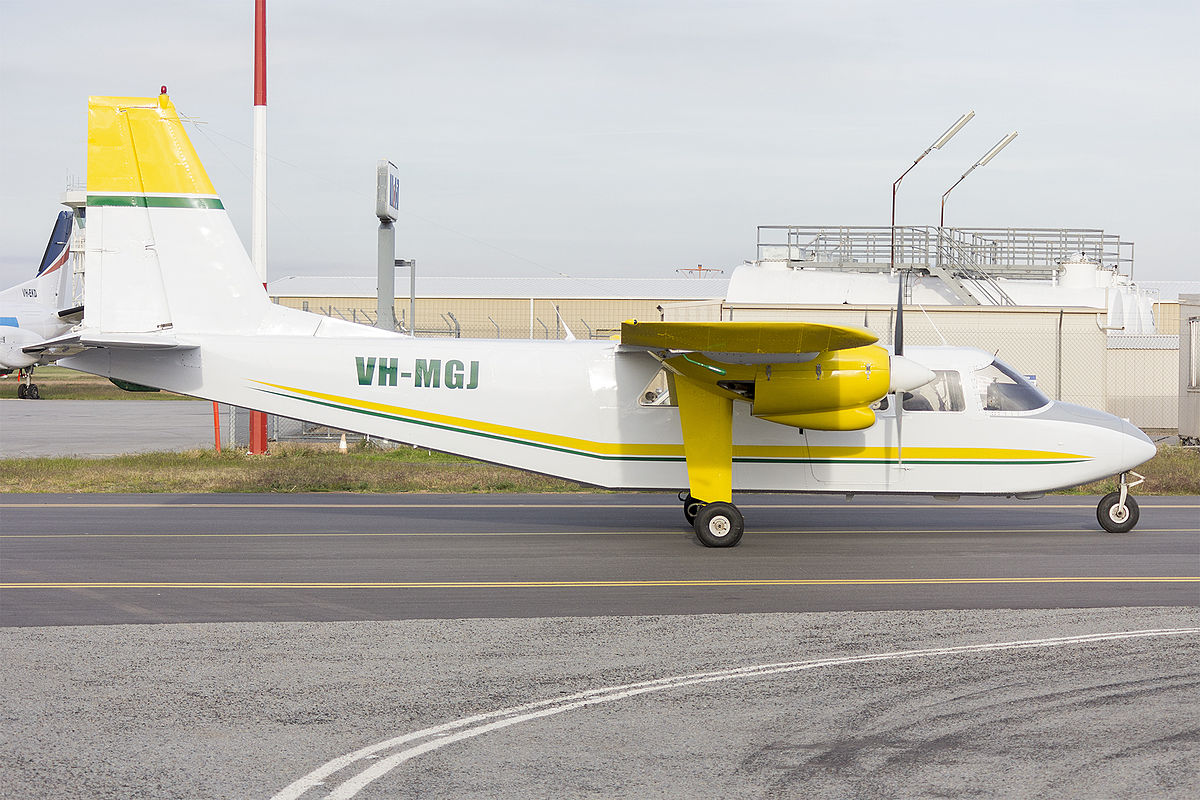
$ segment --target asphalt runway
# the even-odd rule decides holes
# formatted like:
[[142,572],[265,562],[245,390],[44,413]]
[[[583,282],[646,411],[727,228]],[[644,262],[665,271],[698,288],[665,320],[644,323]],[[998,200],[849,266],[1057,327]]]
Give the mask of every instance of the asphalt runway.
[[[86,456],[97,457],[134,453],[214,448],[212,402],[187,400],[137,401],[103,400],[21,400],[0,398],[0,457]],[[226,406],[222,406],[222,426],[226,418]]]
[[1144,498],[1141,525],[1128,535],[1105,534],[1095,523],[1092,498],[1055,497],[1029,502],[983,500],[949,504],[914,499],[868,498],[848,504],[838,499],[768,495],[741,498],[748,531],[740,547],[705,549],[690,534],[674,497],[646,494],[540,496],[288,495],[5,496],[0,505],[3,516],[0,626],[186,622],[256,622],[887,610],[1200,605],[1200,498]]
[[985,796],[1196,797],[1200,784],[1200,498],[1142,498],[1142,524],[1128,535],[1105,534],[1095,525],[1094,498],[1054,497],[1028,502],[965,499],[956,504],[901,498],[740,497],[749,529],[739,548],[711,551],[694,541],[672,496],[642,494],[533,496],[192,495],[3,496],[0,503],[0,794],[9,798],[416,798]]

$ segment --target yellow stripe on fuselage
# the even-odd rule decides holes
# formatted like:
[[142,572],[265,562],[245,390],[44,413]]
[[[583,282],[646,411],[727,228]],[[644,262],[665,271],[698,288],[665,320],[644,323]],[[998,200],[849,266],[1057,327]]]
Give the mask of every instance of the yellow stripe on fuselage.
[[610,443],[553,434],[412,409],[264,382],[255,381],[264,385],[345,407],[349,410],[369,411],[431,423],[472,433],[480,433],[599,455],[610,456],[632,456],[683,457],[683,445],[662,445]]
[[[380,414],[438,425],[470,434],[480,434],[605,457],[621,456],[683,459],[684,451],[682,444],[641,444],[604,442],[491,423],[260,381],[254,382],[347,410]],[[733,453],[734,460],[837,460],[868,461],[895,460],[898,454],[893,447],[775,445],[734,445]],[[998,448],[905,446],[903,453],[906,461],[975,462],[979,461],[1025,463],[1030,462],[1091,460],[1088,456],[1050,451]]]
[[215,190],[183,127],[175,107],[165,94],[156,98],[134,97],[89,97],[87,173],[87,189],[88,193],[131,194],[216,195]]

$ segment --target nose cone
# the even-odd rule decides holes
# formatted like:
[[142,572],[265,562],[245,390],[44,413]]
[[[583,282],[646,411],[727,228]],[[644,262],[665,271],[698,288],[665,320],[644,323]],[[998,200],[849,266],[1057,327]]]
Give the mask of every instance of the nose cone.
[[1127,421],[1105,412],[1063,402],[1054,402],[1038,416],[1049,421],[1070,424],[1047,432],[1059,436],[1059,444],[1069,451],[1087,455],[1086,468],[1077,476],[1080,483],[1116,475],[1133,469],[1156,455],[1156,446],[1141,430]]
[[1122,420],[1123,432],[1126,437],[1123,442],[1122,455],[1126,464],[1122,470],[1131,469],[1155,457],[1157,450],[1156,446],[1143,431],[1127,421]]
[[893,355],[890,360],[890,377],[889,392],[902,392],[911,391],[924,385],[935,379],[935,374],[925,366],[903,356]]

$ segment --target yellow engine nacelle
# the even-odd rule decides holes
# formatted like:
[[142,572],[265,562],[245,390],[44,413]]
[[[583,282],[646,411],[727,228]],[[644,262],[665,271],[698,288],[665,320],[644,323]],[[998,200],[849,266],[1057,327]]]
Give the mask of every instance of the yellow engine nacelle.
[[876,415],[869,405],[885,396],[889,388],[889,353],[875,344],[862,347],[826,352],[811,361],[798,364],[758,365],[755,374],[752,413],[755,417],[785,425],[818,430],[845,431],[865,429],[874,424]]

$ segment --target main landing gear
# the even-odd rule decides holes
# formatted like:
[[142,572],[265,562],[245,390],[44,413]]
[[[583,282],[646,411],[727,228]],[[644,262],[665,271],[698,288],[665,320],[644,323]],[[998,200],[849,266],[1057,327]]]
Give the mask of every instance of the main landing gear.
[[[1120,474],[1120,486],[1119,491],[1111,493],[1102,498],[1097,508],[1097,518],[1100,525],[1107,531],[1113,533],[1126,533],[1137,524],[1140,515],[1138,503],[1128,493],[1129,489],[1144,482],[1144,476],[1132,471]],[[1127,480],[1127,475],[1137,479],[1131,482]]]
[[19,383],[17,389],[17,395],[19,399],[31,399],[35,400],[40,399],[39,390],[37,384],[32,383],[32,370],[18,370],[18,377]]
[[732,547],[739,543],[744,531],[744,519],[740,511],[731,503],[722,502],[704,503],[698,500],[685,490],[679,493],[679,497],[682,502],[685,518],[693,527],[700,542],[708,547]]

